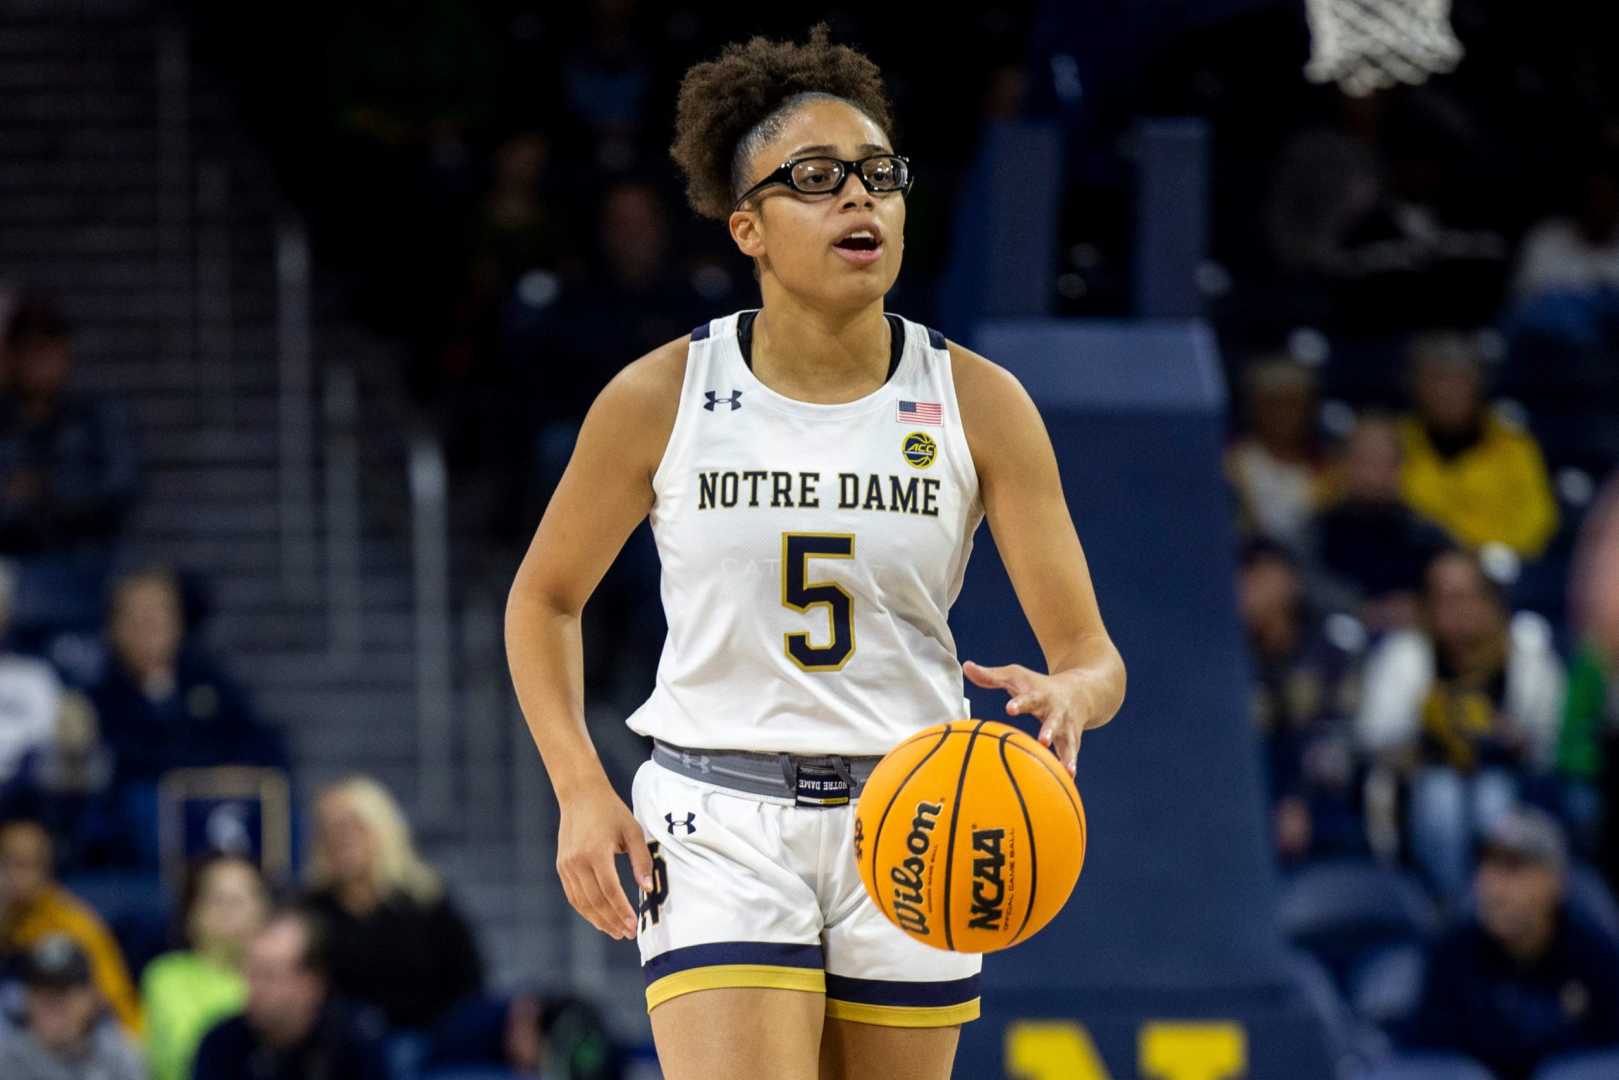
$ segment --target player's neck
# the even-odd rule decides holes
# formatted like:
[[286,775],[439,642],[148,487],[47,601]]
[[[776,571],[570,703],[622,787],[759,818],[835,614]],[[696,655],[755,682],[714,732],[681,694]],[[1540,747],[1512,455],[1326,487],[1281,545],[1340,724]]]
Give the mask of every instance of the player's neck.
[[752,353],[754,374],[768,387],[791,398],[819,403],[836,403],[854,400],[878,389],[887,380],[890,352],[889,330],[880,299],[857,311],[830,313],[809,308],[772,289],[754,323]]

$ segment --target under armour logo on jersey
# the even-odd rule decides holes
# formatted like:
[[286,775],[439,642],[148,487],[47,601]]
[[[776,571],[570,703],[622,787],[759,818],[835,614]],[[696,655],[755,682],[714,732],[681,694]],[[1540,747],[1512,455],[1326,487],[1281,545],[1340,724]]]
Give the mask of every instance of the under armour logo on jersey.
[[683,828],[688,835],[695,832],[695,813],[688,812],[683,821],[677,821],[672,813],[666,813],[665,817],[670,835],[674,835],[677,828]]
[[726,398],[720,398],[715,390],[709,390],[705,392],[706,401],[704,407],[708,411],[714,411],[717,404],[728,404],[733,412],[741,408],[740,400],[741,396],[741,390],[733,390],[730,396]]

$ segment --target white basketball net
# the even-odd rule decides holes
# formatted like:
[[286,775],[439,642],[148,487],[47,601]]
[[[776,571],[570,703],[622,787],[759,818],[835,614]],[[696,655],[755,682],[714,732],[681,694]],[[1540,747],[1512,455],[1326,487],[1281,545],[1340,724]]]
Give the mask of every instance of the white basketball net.
[[1312,55],[1304,70],[1308,79],[1320,83],[1335,81],[1350,95],[1361,96],[1402,83],[1421,83],[1431,74],[1452,71],[1464,53],[1449,24],[1450,0],[1304,0],[1312,39]]

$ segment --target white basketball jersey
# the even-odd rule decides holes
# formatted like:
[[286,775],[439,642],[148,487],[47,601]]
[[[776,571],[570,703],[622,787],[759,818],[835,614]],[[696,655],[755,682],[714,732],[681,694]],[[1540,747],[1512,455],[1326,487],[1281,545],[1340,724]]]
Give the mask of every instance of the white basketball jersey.
[[692,332],[679,408],[666,451],[655,474],[651,521],[662,565],[661,594],[669,628],[652,695],[627,721],[634,730],[685,747],[878,756],[920,728],[969,715],[947,613],[959,590],[982,510],[975,470],[966,444],[944,336],[910,320],[896,319],[905,339],[898,365],[887,384],[863,398],[842,404],[810,404],[776,394],[753,376],[738,345],[739,311]]

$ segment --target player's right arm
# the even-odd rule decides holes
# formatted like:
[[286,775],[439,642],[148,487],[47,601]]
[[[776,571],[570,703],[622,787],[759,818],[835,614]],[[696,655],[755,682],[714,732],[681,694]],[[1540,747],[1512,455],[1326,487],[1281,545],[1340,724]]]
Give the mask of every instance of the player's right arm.
[[626,367],[602,391],[587,414],[573,452],[514,579],[506,607],[505,629],[508,663],[526,721],[561,805],[557,865],[569,902],[593,925],[617,939],[635,936],[636,915],[618,882],[614,856],[628,854],[636,879],[650,890],[651,859],[642,829],[608,779],[585,726],[580,618],[585,604],[634,529],[649,514],[653,501],[652,477],[665,450],[678,407],[688,338],[668,343]]

